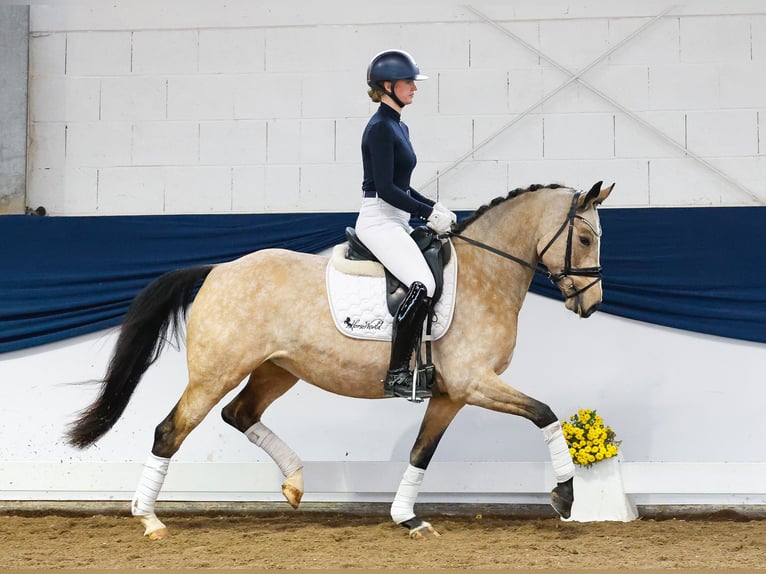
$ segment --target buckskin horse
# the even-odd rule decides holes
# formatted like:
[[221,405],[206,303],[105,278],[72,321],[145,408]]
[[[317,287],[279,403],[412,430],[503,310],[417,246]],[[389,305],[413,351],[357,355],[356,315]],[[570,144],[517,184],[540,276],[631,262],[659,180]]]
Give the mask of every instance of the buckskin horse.
[[[296,509],[303,494],[303,464],[294,451],[260,421],[265,409],[300,379],[332,393],[357,398],[382,398],[390,344],[352,339],[338,332],[330,315],[325,280],[328,257],[268,248],[226,263],[188,268],[165,273],[136,296],[126,315],[97,398],[68,428],[69,443],[82,448],[94,443],[112,427],[124,411],[143,374],[159,356],[169,332],[176,332],[188,315],[186,337],[189,382],[176,405],[158,426],[131,507],[152,540],[166,536],[168,530],[155,515],[155,503],[172,457],[190,433],[224,395],[248,379],[239,393],[222,411],[223,419],[268,453],[286,477],[281,489],[288,502]],[[526,417],[541,429],[549,450],[556,484],[551,493],[551,505],[564,519],[569,516],[574,498],[573,481],[574,468],[558,419],[550,407],[503,382],[498,375],[510,365],[516,341],[518,315],[536,269],[545,272],[563,294],[566,308],[582,317],[589,317],[601,302],[600,225],[597,209],[615,186],[603,187],[599,181],[587,193],[556,184],[518,189],[481,207],[449,232],[459,262],[454,313],[449,330],[432,344],[436,384],[410,455],[409,462],[391,507],[391,519],[409,529],[412,538],[439,534],[413,511],[424,473],[446,428],[465,404]],[[300,319],[308,315],[315,319],[308,324]]]

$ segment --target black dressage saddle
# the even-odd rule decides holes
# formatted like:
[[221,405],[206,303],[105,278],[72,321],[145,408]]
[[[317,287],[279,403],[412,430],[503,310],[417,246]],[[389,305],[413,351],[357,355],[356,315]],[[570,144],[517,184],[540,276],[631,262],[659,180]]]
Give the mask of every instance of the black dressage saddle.
[[[420,249],[435,279],[435,290],[432,300],[432,305],[437,302],[442,293],[444,282],[443,272],[444,268],[449,262],[452,255],[451,244],[438,238],[436,233],[427,227],[422,226],[416,228],[412,231],[411,236]],[[385,268],[387,303],[389,312],[394,315],[408,292],[409,286],[405,285]],[[348,244],[345,256],[350,260],[379,261],[361,241],[352,227],[347,227],[345,231]]]

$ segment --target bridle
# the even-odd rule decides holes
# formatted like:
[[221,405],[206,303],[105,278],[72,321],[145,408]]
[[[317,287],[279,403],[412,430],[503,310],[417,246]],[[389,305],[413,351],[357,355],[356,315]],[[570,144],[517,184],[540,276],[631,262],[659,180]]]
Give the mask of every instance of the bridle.
[[[486,244],[452,231],[447,233],[442,237],[455,237],[475,246],[510,260],[534,271],[542,273],[556,285],[569,276],[595,277],[592,281],[584,287],[566,295],[567,299],[578,296],[602,280],[602,266],[578,268],[573,268],[571,264],[572,246],[575,218],[583,221],[600,237],[600,232],[594,229],[592,225],[583,217],[577,214],[578,201],[583,192],[577,190],[573,196],[568,215],[555,234],[538,255],[538,263],[534,265],[522,259]],[[553,274],[542,262],[543,257],[565,230],[567,230],[567,245],[563,270],[559,273]]]

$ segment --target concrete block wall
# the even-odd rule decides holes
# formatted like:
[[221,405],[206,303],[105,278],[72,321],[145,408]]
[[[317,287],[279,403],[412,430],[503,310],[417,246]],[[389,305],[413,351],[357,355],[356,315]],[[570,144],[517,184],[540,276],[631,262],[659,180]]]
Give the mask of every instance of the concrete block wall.
[[[359,204],[361,173],[359,145],[363,126],[376,107],[367,99],[363,71],[376,51],[393,46],[411,51],[429,80],[420,84],[415,104],[404,112],[419,159],[412,184],[455,209],[471,209],[515,187],[552,181],[583,188],[598,180],[618,182],[610,206],[755,205],[766,203],[763,187],[764,155],[761,144],[766,97],[766,6],[755,0],[704,0],[680,4],[639,33],[635,32],[671,5],[660,0],[588,3],[478,0],[467,6],[454,2],[392,0],[382,6],[348,0],[278,2],[164,0],[157,2],[78,3],[30,6],[28,204],[58,215],[315,211],[355,211]],[[582,75],[585,85],[569,78],[599,58],[604,58]],[[473,153],[468,152],[510,123],[496,138]],[[481,14],[510,31],[512,38],[484,19]],[[605,53],[635,33],[635,37],[605,57]]]

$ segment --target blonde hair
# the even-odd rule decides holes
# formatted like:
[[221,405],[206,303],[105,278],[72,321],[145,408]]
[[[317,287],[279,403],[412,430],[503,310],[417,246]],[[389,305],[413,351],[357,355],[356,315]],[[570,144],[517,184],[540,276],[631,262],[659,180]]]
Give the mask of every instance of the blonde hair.
[[375,103],[380,103],[381,101],[381,92],[372,88],[370,88],[367,93],[371,100]]

